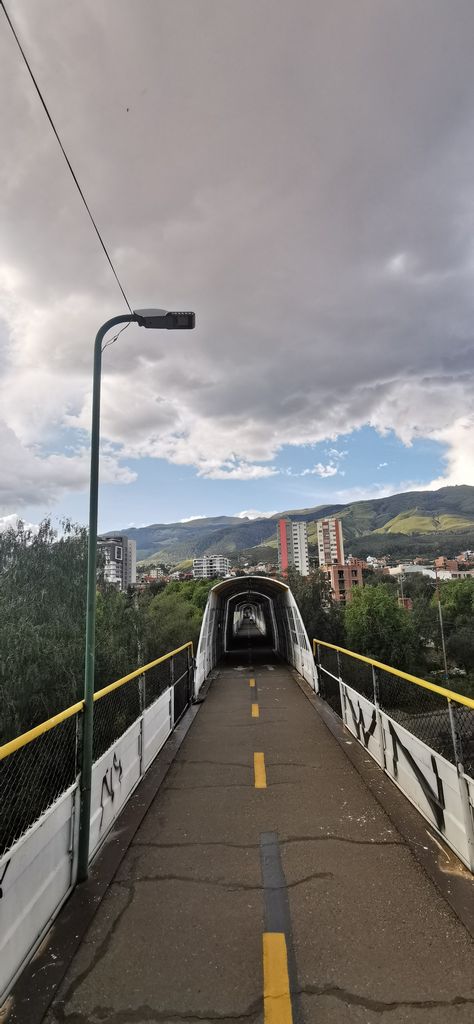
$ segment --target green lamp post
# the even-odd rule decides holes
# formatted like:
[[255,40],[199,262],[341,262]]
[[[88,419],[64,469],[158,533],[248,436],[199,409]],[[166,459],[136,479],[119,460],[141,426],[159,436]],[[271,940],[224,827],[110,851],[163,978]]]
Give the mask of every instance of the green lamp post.
[[195,325],[195,314],[191,312],[172,312],[156,309],[143,309],[111,318],[100,327],[95,339],[93,373],[89,522],[88,547],[86,623],[84,687],[84,701],[80,790],[81,790],[78,861],[78,881],[84,881],[88,876],[93,746],[93,706],[95,651],[97,536],[100,430],[100,404],[103,340],[109,329],[121,323],[134,323],[149,329],[192,329]]

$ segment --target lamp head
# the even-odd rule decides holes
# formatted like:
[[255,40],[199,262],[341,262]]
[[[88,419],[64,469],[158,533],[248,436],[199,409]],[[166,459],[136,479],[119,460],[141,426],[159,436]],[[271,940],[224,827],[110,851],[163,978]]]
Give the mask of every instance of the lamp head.
[[185,312],[169,311],[158,309],[142,309],[134,311],[134,315],[139,326],[154,329],[166,329],[170,330],[183,329],[193,329],[195,326],[195,312]]

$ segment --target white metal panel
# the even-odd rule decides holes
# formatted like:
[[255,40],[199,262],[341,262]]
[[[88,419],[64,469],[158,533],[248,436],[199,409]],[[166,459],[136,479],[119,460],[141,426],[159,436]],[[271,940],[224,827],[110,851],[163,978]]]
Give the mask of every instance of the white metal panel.
[[386,770],[390,777],[423,815],[437,830],[465,864],[469,867],[469,854],[457,770],[452,764],[384,713],[381,714],[386,756]]
[[379,717],[375,705],[352,688],[342,683],[342,710],[344,723],[349,730],[371,755],[381,767],[384,767],[383,736]]
[[0,882],[2,893],[0,901],[0,1004],[6,995],[29,957],[43,936],[52,918],[59,908],[69,891],[73,882],[71,865],[73,838],[73,824],[77,785],[74,785],[61,796],[28,831],[0,860]]
[[93,766],[92,773],[90,841],[90,857],[92,857],[104,839],[121,809],[139,780],[140,772],[141,718],[135,722]]
[[172,730],[172,711],[171,706],[172,690],[168,689],[144,712],[142,737],[143,751],[143,770],[145,771],[161,749]]
[[316,684],[314,660],[311,651],[307,650],[302,650],[302,668],[301,673],[303,677],[313,689],[316,689]]

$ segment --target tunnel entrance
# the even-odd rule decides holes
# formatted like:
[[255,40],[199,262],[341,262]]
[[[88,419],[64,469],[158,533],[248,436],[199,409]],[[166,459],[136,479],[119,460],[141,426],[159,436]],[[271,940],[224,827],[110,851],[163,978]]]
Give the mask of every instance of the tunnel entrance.
[[280,660],[277,651],[277,640],[271,614],[270,598],[263,594],[257,594],[250,587],[246,593],[229,597],[226,615],[226,632],[222,660],[229,664],[236,664],[240,662],[250,665],[275,662]]
[[292,665],[314,686],[314,664],[310,644],[296,602],[287,584],[269,577],[248,576],[222,580],[210,592],[203,620],[196,661],[196,685],[197,691],[212,669],[219,663],[250,665],[283,661]]

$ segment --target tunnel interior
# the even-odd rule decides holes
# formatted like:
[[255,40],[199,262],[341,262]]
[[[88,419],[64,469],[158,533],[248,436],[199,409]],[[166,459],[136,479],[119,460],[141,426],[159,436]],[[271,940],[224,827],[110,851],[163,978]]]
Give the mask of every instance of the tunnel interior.
[[247,576],[226,579],[216,584],[210,592],[203,620],[196,661],[197,689],[213,668],[221,663],[250,664],[268,663],[282,661],[294,666],[313,686],[314,666],[311,647],[296,602],[287,583],[268,577]]

